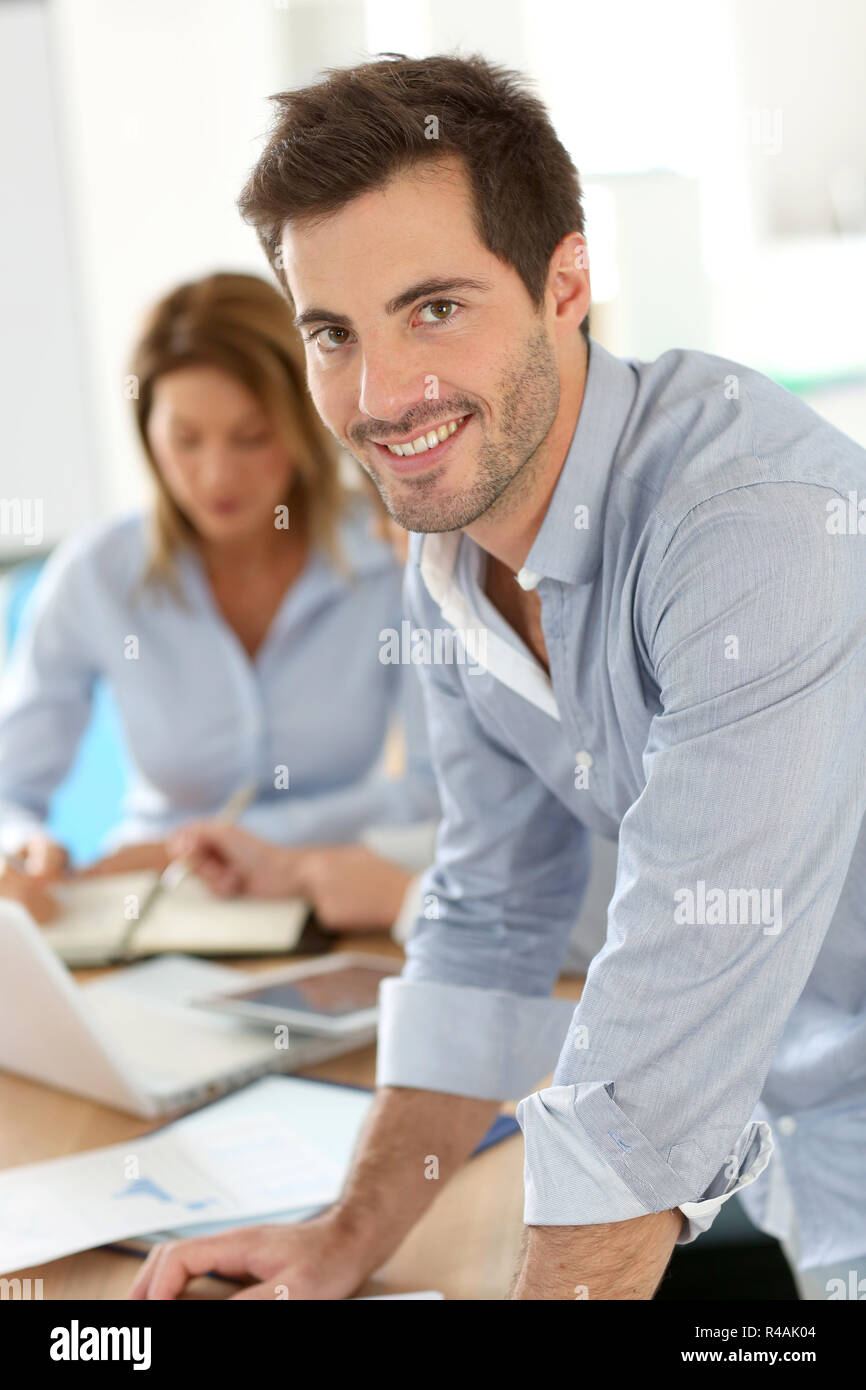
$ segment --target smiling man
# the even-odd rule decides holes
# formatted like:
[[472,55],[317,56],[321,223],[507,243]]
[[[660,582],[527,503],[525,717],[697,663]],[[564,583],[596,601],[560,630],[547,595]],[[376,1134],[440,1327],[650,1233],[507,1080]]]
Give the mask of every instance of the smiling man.
[[[653,364],[619,360],[588,336],[589,279],[578,176],[541,106],[516,77],[477,59],[378,60],[280,97],[276,127],[240,200],[290,298],[306,342],[309,388],[322,419],[372,476],[392,516],[413,534],[406,593],[415,625],[479,631],[486,662],[481,675],[460,661],[421,668],[444,820],[403,976],[383,986],[377,1098],[340,1201],[302,1227],[257,1227],[156,1250],[133,1287],[135,1297],[171,1298],[206,1269],[258,1281],[243,1297],[343,1298],[387,1258],[482,1137],[502,1099],[517,1098],[526,1145],[526,1242],[513,1293],[527,1299],[650,1299],[676,1243],[694,1240],[734,1191],[744,1190],[754,1217],[782,1237],[801,1278],[855,1265],[866,1275],[866,1209],[859,1175],[866,1122],[866,721],[866,537],[831,532],[828,507],[866,484],[865,453],[786,392],[747,368],[701,353],[670,351]],[[618,868],[606,935],[578,1007],[549,998],[588,878],[590,832],[618,840]],[[533,1090],[558,1059],[553,1086]]]

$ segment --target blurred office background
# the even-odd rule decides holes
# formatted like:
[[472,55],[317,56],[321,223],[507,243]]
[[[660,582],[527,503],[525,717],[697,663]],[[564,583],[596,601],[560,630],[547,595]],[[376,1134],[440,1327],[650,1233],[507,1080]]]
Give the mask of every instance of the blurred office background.
[[[866,103],[863,85],[866,7],[857,0],[500,0],[116,0],[5,0],[0,6],[0,184],[5,208],[0,232],[2,494],[44,498],[45,540],[51,542],[85,521],[137,503],[145,484],[123,388],[126,354],[143,308],[182,278],[229,267],[270,274],[252,231],[241,222],[233,204],[269,123],[268,94],[312,80],[323,67],[353,63],[379,52],[479,51],[533,77],[585,181],[595,336],[617,353],[650,358],[675,345],[699,348],[747,362],[801,393],[854,436],[866,442]],[[4,534],[0,553],[21,552],[21,537]]]
[[[651,359],[672,346],[697,348],[745,362],[777,379],[866,445],[866,99],[863,86],[866,6],[858,0],[536,0],[1,0],[0,10],[0,296],[0,404],[5,433],[0,455],[0,566],[7,570],[0,635],[9,638],[40,559],[60,538],[84,524],[139,504],[147,494],[124,379],[129,348],[144,308],[177,282],[223,268],[270,274],[253,232],[239,220],[234,201],[270,125],[269,94],[312,81],[323,68],[354,63],[379,53],[480,52],[533,78],[584,180],[593,289],[592,334],[617,354]],[[733,1201],[708,1236],[677,1256],[661,1296],[791,1297],[775,1243],[757,1239]],[[60,833],[87,846],[105,826],[81,820],[82,794],[102,777],[107,815],[123,784],[104,726],[83,753],[54,813]],[[584,915],[587,960],[602,939],[617,847],[599,843]],[[42,507],[38,541],[20,509],[28,499]]]

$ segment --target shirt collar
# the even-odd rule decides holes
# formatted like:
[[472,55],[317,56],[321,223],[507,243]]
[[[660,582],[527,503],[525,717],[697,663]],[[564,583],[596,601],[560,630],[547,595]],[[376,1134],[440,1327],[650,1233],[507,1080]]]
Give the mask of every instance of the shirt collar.
[[[638,376],[630,361],[616,357],[595,340],[590,338],[587,377],[576,429],[545,515],[520,574],[521,587],[532,588],[544,576],[572,585],[591,581],[601,560],[602,519],[613,462],[638,389]],[[420,566],[427,588],[438,601],[450,584],[460,542],[470,541],[460,532],[428,533],[421,538]],[[585,508],[585,527],[577,526],[577,507]]]
[[604,513],[611,472],[623,431],[637,392],[638,375],[630,363],[611,354],[601,344],[591,339],[586,383],[576,429],[542,524],[526,558],[524,571],[570,584],[586,583],[593,578],[600,564]]

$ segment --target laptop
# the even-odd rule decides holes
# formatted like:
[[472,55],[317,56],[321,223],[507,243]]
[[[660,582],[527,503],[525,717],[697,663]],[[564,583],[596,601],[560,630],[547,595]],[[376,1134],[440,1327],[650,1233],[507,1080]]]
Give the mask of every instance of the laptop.
[[368,1045],[376,1038],[375,1024],[343,1038],[316,1037],[291,1030],[288,1048],[277,1047],[273,1030],[260,1028],[234,1017],[210,1014],[187,1005],[192,996],[237,985],[240,971],[179,954],[156,957],[79,986],[26,910],[17,903],[0,900],[0,1068],[145,1118],[181,1114],[268,1073],[292,1071]]

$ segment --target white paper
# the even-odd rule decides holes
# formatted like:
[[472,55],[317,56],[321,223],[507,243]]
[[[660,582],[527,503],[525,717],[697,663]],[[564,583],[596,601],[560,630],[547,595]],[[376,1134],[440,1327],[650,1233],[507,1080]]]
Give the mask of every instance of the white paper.
[[0,1172],[0,1275],[89,1248],[170,1227],[254,1217],[329,1204],[339,1193],[359,1131],[372,1099],[370,1093],[288,1077],[268,1077],[154,1134],[99,1150]]
[[[145,917],[133,939],[134,952],[142,954],[166,951],[213,954],[247,954],[261,951],[284,953],[294,948],[300,936],[309,906],[300,899],[269,900],[245,898],[220,898],[211,893],[202,882],[192,876],[172,891],[164,891]],[[119,947],[131,917],[142,907],[157,875],[145,872],[97,877],[56,885],[52,890],[61,906],[62,916],[43,931],[45,938],[67,963],[78,964],[109,958]]]

